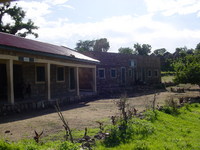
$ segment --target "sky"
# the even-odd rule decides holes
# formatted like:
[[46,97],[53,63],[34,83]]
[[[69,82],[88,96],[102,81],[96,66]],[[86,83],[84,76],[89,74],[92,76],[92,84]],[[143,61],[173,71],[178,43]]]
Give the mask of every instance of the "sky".
[[36,40],[49,43],[66,46],[72,49],[76,47],[76,43],[80,40],[93,40],[101,38],[107,38],[110,44],[110,48],[107,52],[118,52],[119,47],[128,47],[133,48],[134,43],[149,44],[152,46],[152,51],[161,48],[165,48],[170,52],[174,52],[177,47],[195,48],[198,43],[200,43],[200,0],[21,0],[13,2],[13,4],[17,3],[17,5],[23,8],[26,12],[26,18],[30,19],[40,28],[34,32],[39,33],[39,37],[36,39],[32,36],[26,37]]

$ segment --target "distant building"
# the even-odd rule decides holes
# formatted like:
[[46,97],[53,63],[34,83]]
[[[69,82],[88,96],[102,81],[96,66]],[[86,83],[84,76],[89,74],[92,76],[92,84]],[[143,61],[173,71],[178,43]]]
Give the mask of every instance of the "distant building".
[[158,57],[152,56],[144,56],[128,54],[115,53],[101,52],[96,52],[93,51],[89,52],[84,52],[83,54],[100,61],[100,64],[97,64],[97,88],[99,92],[108,91],[111,89],[117,89],[129,87],[134,87],[134,85],[140,85],[144,84],[148,85],[159,84],[161,81],[160,64],[160,60]]

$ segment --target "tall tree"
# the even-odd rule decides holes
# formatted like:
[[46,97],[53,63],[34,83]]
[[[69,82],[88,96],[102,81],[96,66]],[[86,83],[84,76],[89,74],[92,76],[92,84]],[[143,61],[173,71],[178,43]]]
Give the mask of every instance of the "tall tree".
[[136,43],[135,45],[134,43],[135,52],[136,54],[141,55],[149,55],[147,54],[151,53],[151,45],[147,44],[142,44],[142,45],[138,43]]
[[107,52],[110,47],[108,40],[105,38],[100,38],[102,39],[97,39],[94,44],[93,50],[96,51],[103,52]]
[[133,49],[132,49],[128,47],[123,47],[125,48],[122,47],[118,49],[119,54],[120,53],[127,54],[133,54]]
[[75,49],[80,52],[89,51],[95,51],[104,52],[108,52],[106,51],[110,48],[109,43],[106,38],[100,38],[102,39],[92,40],[93,41],[87,40],[85,41],[79,40],[78,44],[77,42],[76,45]]
[[158,55],[163,56],[166,51],[166,49],[164,48],[159,49],[154,50],[153,54],[154,53],[156,56],[160,56]]
[[199,42],[196,46],[194,53],[195,51],[195,54],[200,54],[200,44]]
[[[16,35],[23,37],[25,37],[29,34],[31,34],[35,36],[37,39],[38,35],[38,34],[32,31],[39,28],[33,24],[35,23],[31,21],[30,19],[26,22],[24,22],[25,14],[26,14],[25,11],[23,11],[21,7],[19,7],[16,5],[12,7],[10,2],[5,2],[7,3],[0,4],[0,31]],[[6,15],[10,16],[10,17],[12,21],[8,23],[9,22],[4,22],[4,17],[8,16]]]
[[94,43],[94,41],[87,40],[85,41],[79,40],[78,44],[77,42],[76,45],[75,49],[80,52],[89,51],[93,51]]
[[186,57],[178,59],[179,60],[175,63],[174,64],[174,69],[176,73],[175,76],[175,82],[180,83],[186,83],[197,84],[200,88],[200,54],[196,55],[187,55]]

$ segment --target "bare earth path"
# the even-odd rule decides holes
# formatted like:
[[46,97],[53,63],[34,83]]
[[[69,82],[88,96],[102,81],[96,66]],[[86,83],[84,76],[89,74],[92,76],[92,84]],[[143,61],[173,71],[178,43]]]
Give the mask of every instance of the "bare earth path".
[[[1,138],[7,138],[11,140],[17,140],[25,138],[32,138],[34,135],[34,130],[40,131],[44,130],[44,136],[47,136],[51,134],[57,133],[63,130],[62,124],[57,114],[53,108],[49,109],[30,112],[25,112],[18,114],[0,117],[0,134]],[[83,129],[86,127],[91,128],[99,126],[94,122],[96,121],[111,117],[113,115],[117,115],[118,111],[113,101],[118,99],[102,99],[100,100],[96,100],[91,102],[85,103],[76,104],[62,107],[62,111],[64,116],[68,121],[71,128],[78,129]],[[144,95],[140,96],[141,95],[135,95],[134,97],[130,97],[129,100],[130,104],[136,106],[134,107],[140,111],[144,109],[146,105],[149,105],[153,99],[154,94]],[[162,105],[166,99],[172,96],[178,97],[191,96],[193,97],[199,95],[198,91],[188,91],[182,94],[170,93],[172,92],[161,92],[157,97],[157,104]],[[9,129],[10,133],[4,133]]]

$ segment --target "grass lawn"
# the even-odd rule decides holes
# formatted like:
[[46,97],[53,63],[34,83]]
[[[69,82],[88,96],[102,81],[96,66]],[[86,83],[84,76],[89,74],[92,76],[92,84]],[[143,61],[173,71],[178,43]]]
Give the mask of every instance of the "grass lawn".
[[137,130],[138,131],[141,130],[142,126],[144,126],[147,130],[148,126],[144,124],[146,123],[145,122],[138,127],[139,126],[133,125],[134,129],[136,135],[133,136],[130,141],[124,143],[120,143],[120,145],[113,147],[107,147],[103,144],[99,144],[98,148],[96,149],[101,149],[101,150],[105,149],[120,150],[135,150],[133,149],[140,150],[185,150],[200,150],[200,104],[192,104],[191,106],[187,106],[180,109],[180,114],[175,115],[167,114],[163,112],[157,111],[157,115],[158,115],[156,120],[152,122],[149,121],[154,130],[153,133],[144,136],[142,132],[138,134]]

